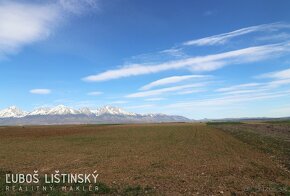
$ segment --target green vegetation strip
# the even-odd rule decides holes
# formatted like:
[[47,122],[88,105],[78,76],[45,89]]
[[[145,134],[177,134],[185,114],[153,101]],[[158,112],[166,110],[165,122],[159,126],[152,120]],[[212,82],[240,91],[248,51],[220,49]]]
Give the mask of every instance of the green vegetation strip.
[[240,124],[244,124],[244,123],[237,121],[216,121],[218,122],[212,121],[214,122],[208,122],[205,124],[210,125],[233,125]]
[[290,120],[277,120],[273,121],[267,121],[264,123],[277,124],[290,124]]
[[225,124],[221,126],[216,126],[216,129],[217,128],[224,131],[224,132],[229,133],[236,138],[243,142],[255,147],[256,148],[264,152],[276,157],[283,162],[284,165],[289,169],[290,169],[290,142],[274,137],[262,135],[262,134],[254,132],[254,130],[250,131],[238,128],[239,129],[233,129]]

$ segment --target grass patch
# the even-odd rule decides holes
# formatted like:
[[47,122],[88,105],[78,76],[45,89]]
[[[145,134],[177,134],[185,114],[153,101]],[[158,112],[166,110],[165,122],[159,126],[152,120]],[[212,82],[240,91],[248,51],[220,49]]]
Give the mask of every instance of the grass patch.
[[141,186],[129,186],[127,187],[123,190],[122,195],[131,196],[143,195],[146,194],[153,193],[153,189],[149,187],[142,188]]
[[227,126],[218,126],[217,128],[222,130],[227,133],[229,133],[233,136],[241,141],[250,145],[264,152],[272,155],[276,157],[283,162],[284,165],[289,169],[290,169],[290,142],[284,141],[286,140],[281,140],[280,138],[263,135],[260,133],[250,131],[235,127],[232,128]]
[[208,122],[205,124],[210,125],[231,125],[244,124],[243,122],[237,121],[222,121],[218,122]]
[[290,124],[290,120],[275,120],[271,121],[265,121],[265,123],[274,124]]
[[114,124],[110,123],[106,124],[99,123],[101,124],[86,124],[81,126],[88,127],[97,127],[110,126],[119,125],[123,125],[119,123]]

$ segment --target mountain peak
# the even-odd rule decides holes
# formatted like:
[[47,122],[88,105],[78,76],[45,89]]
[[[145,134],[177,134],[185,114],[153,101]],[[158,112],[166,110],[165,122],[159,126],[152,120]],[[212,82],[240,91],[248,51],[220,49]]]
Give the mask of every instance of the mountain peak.
[[90,115],[93,114],[92,110],[89,109],[91,108],[85,107],[81,108],[80,107],[79,112],[82,114]]
[[48,114],[53,115],[62,115],[73,114],[77,114],[80,112],[76,110],[68,107],[64,105],[58,105],[54,107],[48,112]]
[[128,115],[133,116],[131,115],[136,115],[135,113],[129,112],[124,110],[124,109],[113,106],[107,105],[104,106],[98,109],[99,113],[99,115],[105,114],[118,115]]
[[8,107],[8,109],[16,110],[17,108],[17,107],[13,105],[13,106]]
[[25,112],[15,106],[11,106],[5,109],[0,111],[0,118],[6,118],[13,117],[17,118],[25,116],[28,113],[26,112]]
[[40,107],[36,109],[29,113],[28,115],[47,115],[49,113],[50,109],[51,108],[45,107]]

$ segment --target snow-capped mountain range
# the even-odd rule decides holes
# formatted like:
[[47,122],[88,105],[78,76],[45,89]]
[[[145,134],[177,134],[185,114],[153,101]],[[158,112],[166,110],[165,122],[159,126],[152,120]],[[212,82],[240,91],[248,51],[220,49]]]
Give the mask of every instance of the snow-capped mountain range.
[[0,111],[0,125],[15,125],[38,124],[81,124],[104,123],[132,123],[155,122],[184,122],[190,120],[181,116],[161,114],[139,114],[131,112],[126,111],[120,108],[112,106],[105,106],[95,109],[86,108],[74,109],[63,105],[59,105],[51,108],[45,107],[38,108],[30,112],[24,111],[14,106],[1,110]]
[[17,106],[12,106],[2,110],[0,110],[0,118],[19,118],[27,116],[44,115],[73,115],[77,114],[92,115],[99,116],[104,114],[117,115],[123,115],[134,116],[138,115],[136,113],[128,112],[120,108],[119,108],[112,106],[107,106],[101,107],[97,109],[83,108],[81,108],[78,110],[62,105],[58,105],[58,106],[50,108],[48,107],[41,107],[34,110],[30,112],[24,111],[16,107]]

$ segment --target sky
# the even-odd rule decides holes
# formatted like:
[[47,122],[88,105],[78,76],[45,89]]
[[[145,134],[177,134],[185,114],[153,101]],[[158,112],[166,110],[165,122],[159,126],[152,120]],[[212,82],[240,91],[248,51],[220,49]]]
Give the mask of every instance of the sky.
[[223,0],[219,1],[163,0],[107,0],[0,0],[0,110],[13,105],[28,111],[41,107],[50,107],[62,104],[77,109],[83,107],[95,108],[105,105],[120,107],[136,113],[161,113],[181,115],[194,119],[214,118],[261,117],[279,117],[290,116],[290,0],[249,0],[237,1]]

